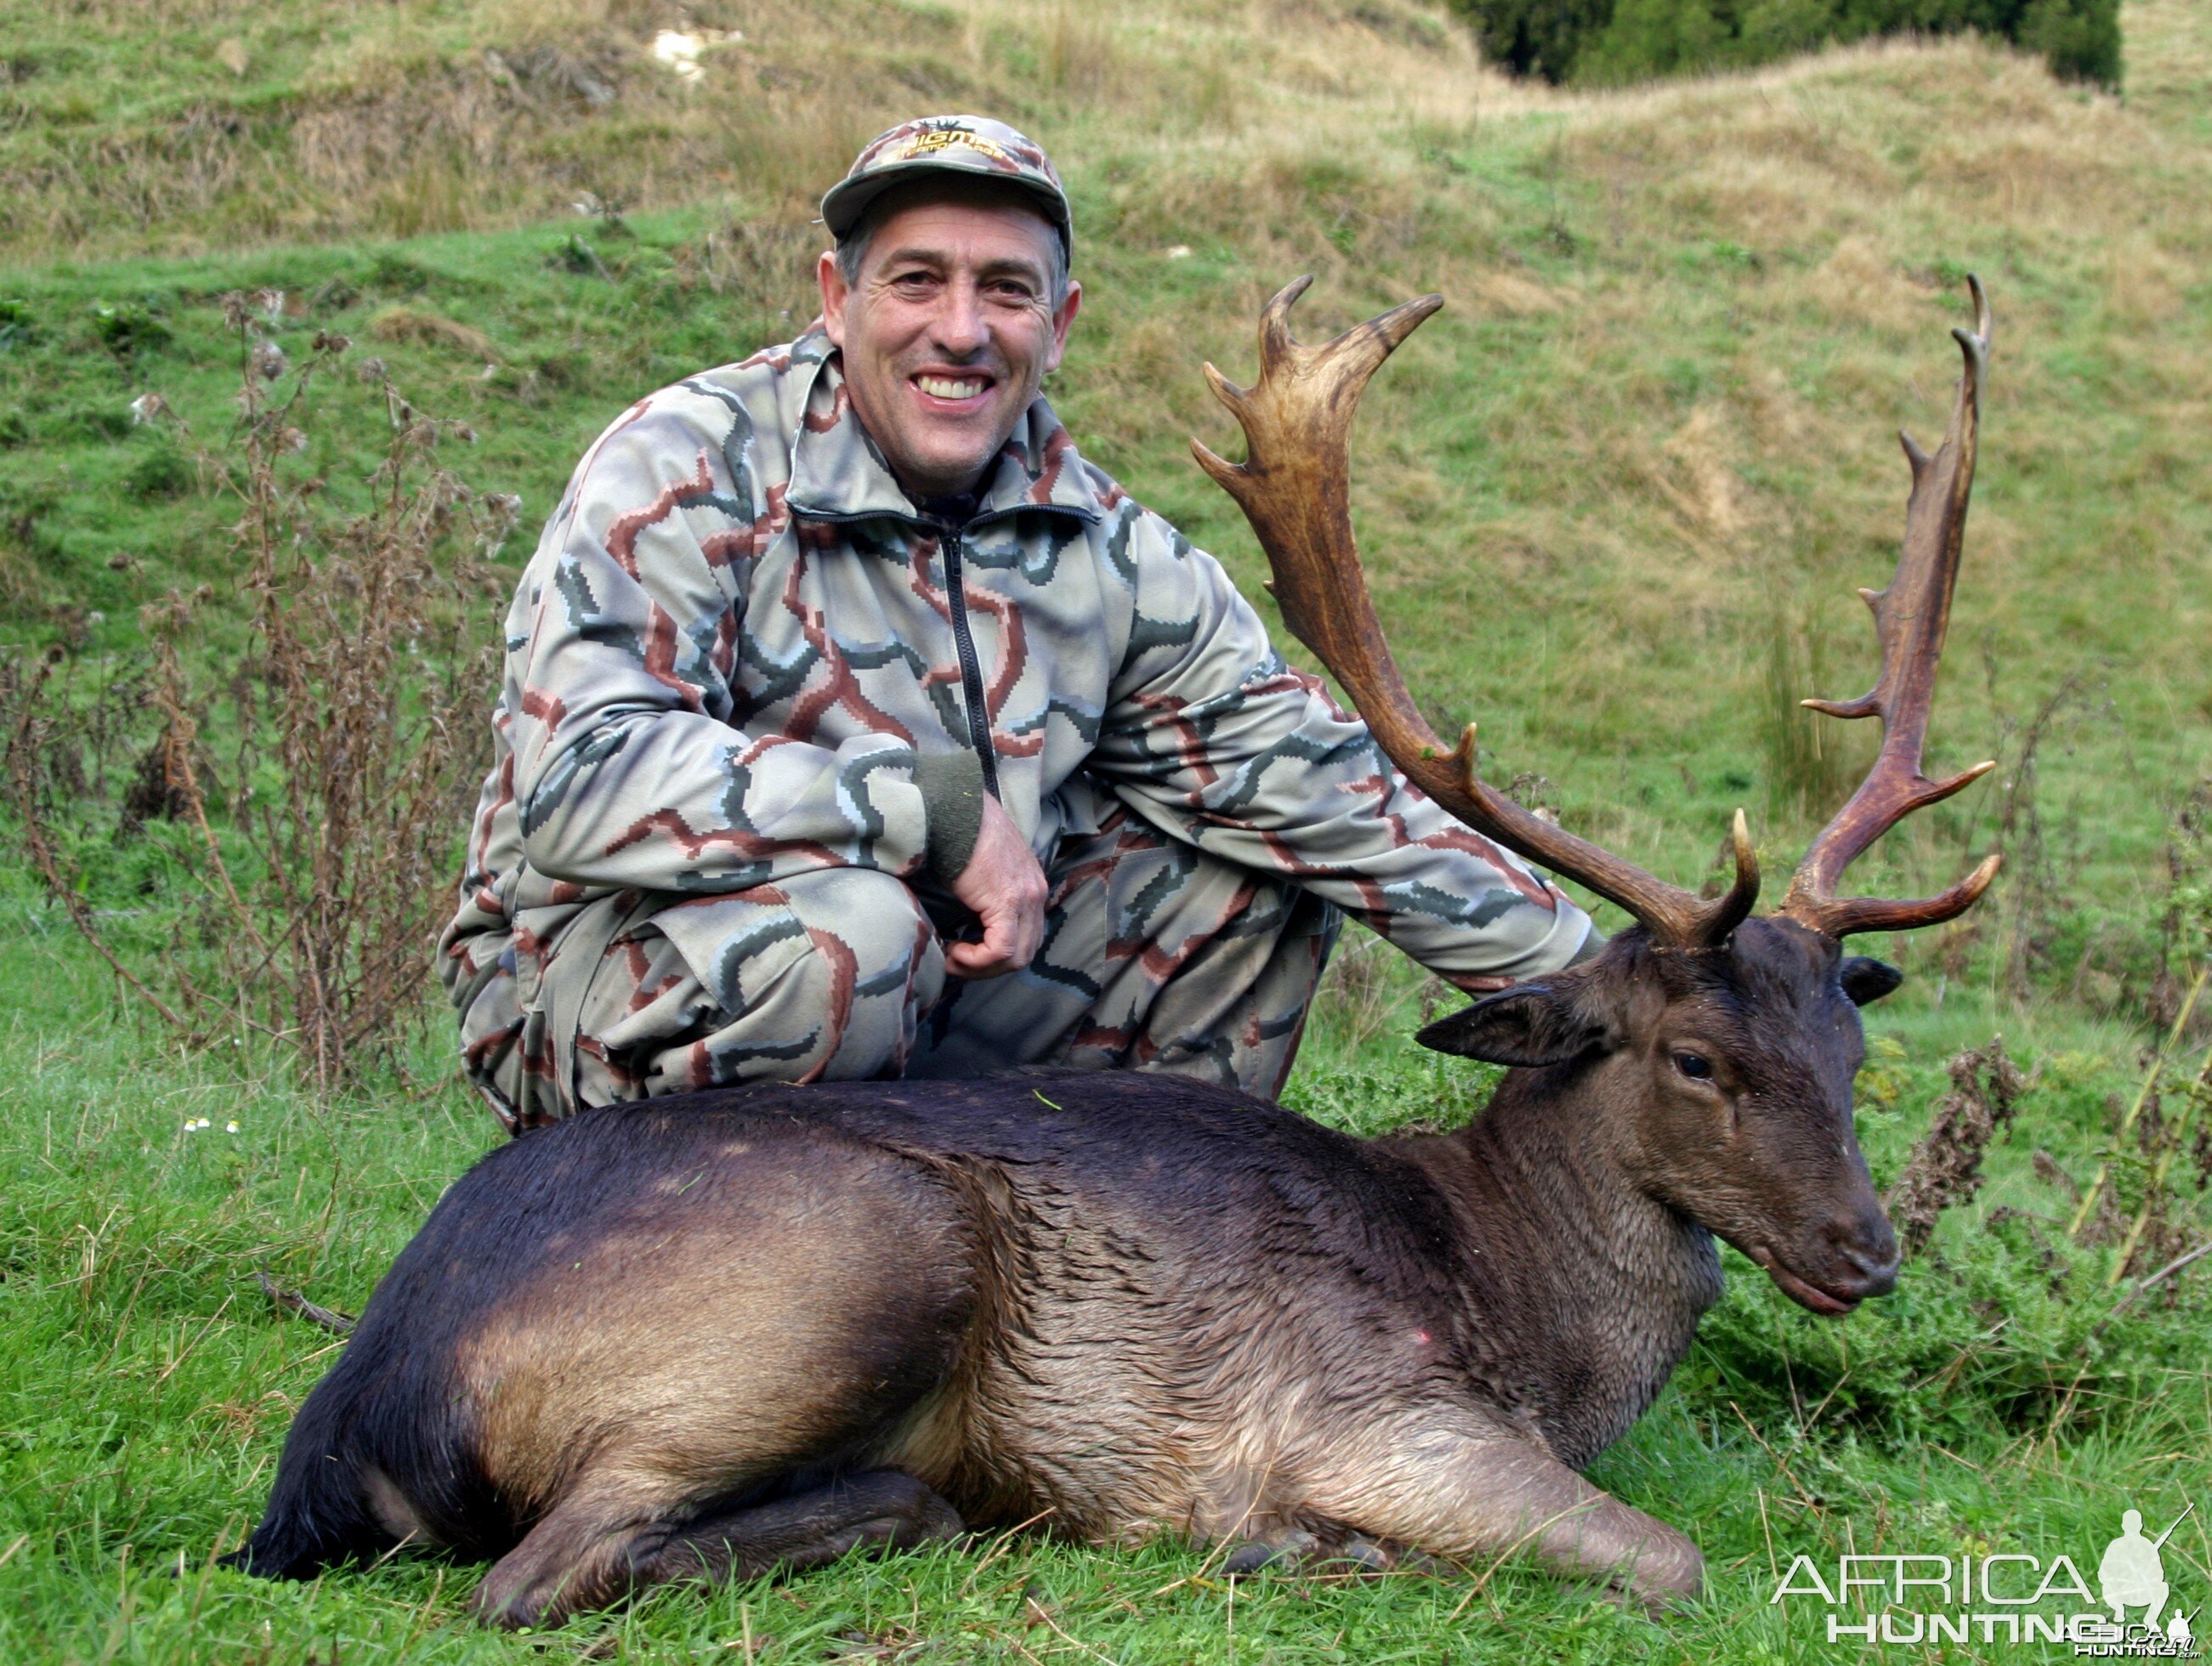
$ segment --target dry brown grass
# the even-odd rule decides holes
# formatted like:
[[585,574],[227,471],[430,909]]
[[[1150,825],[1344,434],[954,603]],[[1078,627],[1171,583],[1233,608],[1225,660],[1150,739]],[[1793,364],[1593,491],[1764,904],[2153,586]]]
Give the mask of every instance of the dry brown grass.
[[367,328],[370,336],[385,342],[411,342],[444,350],[481,362],[493,363],[501,356],[496,347],[484,333],[448,318],[416,307],[392,305],[370,318]]
[[[324,46],[289,65],[289,84],[274,99],[232,68],[283,58],[248,30],[179,51],[159,97],[115,112],[112,91],[89,84],[70,119],[27,122],[0,140],[0,253],[13,258],[156,246],[192,251],[236,238],[396,234],[509,224],[561,211],[581,188],[647,208],[731,193],[768,217],[809,216],[817,195],[873,131],[921,110],[982,108],[1052,132],[1058,146],[1079,152],[1105,140],[1138,169],[1146,158],[1225,146],[1232,163],[1252,134],[1353,134],[1375,120],[1462,128],[1475,116],[1546,101],[1481,69],[1465,32],[1411,0],[1182,5],[1142,0],[1109,8],[969,0],[938,6],[736,1],[686,9],[683,20],[731,33],[686,83],[650,58],[651,37],[679,19],[662,6],[501,0],[438,22],[384,9],[331,9]],[[160,29],[174,36],[219,18],[117,1],[78,14],[74,40]],[[33,117],[64,96],[50,76]]]

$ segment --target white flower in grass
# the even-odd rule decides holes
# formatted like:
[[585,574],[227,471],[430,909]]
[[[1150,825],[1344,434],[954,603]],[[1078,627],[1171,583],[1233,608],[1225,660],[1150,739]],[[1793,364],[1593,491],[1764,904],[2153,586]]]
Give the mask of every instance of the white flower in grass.
[[720,46],[740,44],[744,38],[741,31],[696,27],[686,30],[664,29],[657,33],[649,47],[653,57],[685,84],[696,84],[704,76],[704,67],[698,61],[702,54]]
[[235,1121],[229,1121],[225,1125],[226,1134],[235,1134],[240,1132],[240,1124]]
[[703,43],[698,35],[673,30],[663,30],[655,36],[651,50],[654,58],[684,82],[696,81],[704,74],[703,69],[696,61]]

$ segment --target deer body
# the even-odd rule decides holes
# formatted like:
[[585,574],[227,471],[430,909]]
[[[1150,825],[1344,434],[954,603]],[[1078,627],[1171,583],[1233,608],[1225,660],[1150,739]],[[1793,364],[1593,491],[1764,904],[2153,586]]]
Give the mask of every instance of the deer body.
[[[1726,972],[1656,964],[1633,932],[1559,986],[1597,1022],[1636,1025],[1639,1005],[1698,1006],[1779,976],[1802,986],[1808,1023],[1769,1026],[1775,1083],[1742,1057],[1751,1100],[1811,1061],[1844,1085],[1840,1119],[1790,1112],[1755,1133],[1673,1140],[1639,1051],[1553,1040],[1569,1059],[1509,1073],[1488,1110],[1454,1134],[1359,1140],[1250,1097],[1170,1078],[1053,1072],[963,1082],[764,1086],[595,1110],[495,1152],[453,1187],[378,1290],[342,1361],[302,1408],[246,1566],[295,1576],[407,1539],[500,1560],[477,1596],[486,1618],[534,1626],[668,1577],[724,1575],[1039,1517],[1076,1537],[1126,1542],[1156,1532],[1471,1559],[1529,1541],[1546,1563],[1656,1596],[1696,1589],[1701,1559],[1680,1533],[1591,1487],[1576,1474],[1634,1422],[1680,1361],[1721,1284],[1711,1231],[1666,1198],[1704,1163],[1772,1170],[1743,1248],[1802,1267],[1841,1304],[1887,1287],[1894,1247],[1849,1132],[1848,1084],[1859,1055],[1848,964],[1808,932],[1758,921]],[[1780,1245],[1791,1192],[1813,1211]]]
[[[1719,1282],[1711,1240],[1695,1227],[1661,1226],[1633,1300],[1620,1300],[1625,1270],[1573,1253],[1624,1243],[1621,1223],[1554,1214],[1595,1202],[1584,1176],[1532,1197],[1523,1182],[1546,1158],[1504,1129],[1364,1143],[1225,1089],[1049,1073],[965,1084],[763,1088],[595,1111],[498,1152],[454,1187],[377,1292],[341,1363],[303,1408],[249,1563],[258,1572],[301,1574],[343,1554],[375,1555],[403,1537],[501,1560],[480,1601],[488,1617],[527,1625],[614,1599],[637,1580],[639,1551],[706,1513],[774,1498],[817,1474],[902,1473],[977,1528],[1033,1518],[1089,1540],[1130,1541],[1164,1529],[1203,1538],[1362,1537],[1465,1557],[1504,1546],[1565,1508],[1599,1511],[1573,1529],[1593,1575],[1643,1565],[1646,1584],[1686,1589],[1698,1564],[1686,1539],[1581,1484],[1571,1473],[1635,1418],[1678,1360]],[[952,1520],[925,1512],[888,1537],[922,1537]]]
[[1359,387],[1437,300],[1413,301],[1317,349],[1291,340],[1285,316],[1301,284],[1269,305],[1255,389],[1215,385],[1248,430],[1249,461],[1200,460],[1243,504],[1278,574],[1285,617],[1343,682],[1399,768],[1475,830],[1618,902],[1638,919],[1594,961],[1492,994],[1421,1032],[1426,1045],[1512,1067],[1484,1115],[1455,1134],[1359,1141],[1250,1097],[1160,1075],[1047,1073],[962,1082],[765,1086],[594,1110],[494,1153],[453,1186],[379,1288],[342,1360],[301,1407],[265,1515],[238,1563],[291,1577],[413,1540],[497,1560],[475,1603],[495,1624],[538,1626],[666,1579],[739,1576],[1031,1518],[1097,1541],[1168,1531],[1252,1541],[1229,1565],[1332,1545],[1372,1562],[1407,1550],[1464,1560],[1524,1550],[1558,1572],[1611,1580],[1653,1603],[1698,1589],[1702,1560],[1686,1537],[1590,1486],[1577,1474],[1649,1407],[1721,1289],[1715,1237],[1734,1243],[1804,1307],[1836,1316],[1894,1286],[1898,1250],[1851,1130],[1851,1083],[1863,1055],[1857,1007],[1896,987],[1892,969],[1840,950],[1845,934],[1936,922],[1972,905],[1996,862],[1924,902],[1837,897],[1838,877],[1889,824],[1972,781],[1921,775],[1922,740],[1959,557],[1990,319],[1981,293],[1949,434],[1933,459],[1915,450],[1905,556],[1875,605],[1884,672],[1871,694],[1821,709],[1884,721],[1875,768],[1806,855],[1778,914],[1754,918],[1759,865],[1739,814],[1735,885],[1720,898],[1696,897],[1526,812],[1480,783],[1471,733],[1450,752],[1429,733],[1389,656],[1351,545],[1346,441]]

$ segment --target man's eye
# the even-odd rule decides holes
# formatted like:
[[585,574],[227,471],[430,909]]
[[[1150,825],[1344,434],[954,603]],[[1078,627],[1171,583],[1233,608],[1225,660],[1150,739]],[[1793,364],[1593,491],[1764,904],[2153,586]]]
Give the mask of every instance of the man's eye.
[[1697,1053],[1686,1051],[1677,1051],[1672,1055],[1674,1067],[1686,1078],[1701,1081],[1710,1079],[1713,1073],[1712,1065],[1707,1058]]

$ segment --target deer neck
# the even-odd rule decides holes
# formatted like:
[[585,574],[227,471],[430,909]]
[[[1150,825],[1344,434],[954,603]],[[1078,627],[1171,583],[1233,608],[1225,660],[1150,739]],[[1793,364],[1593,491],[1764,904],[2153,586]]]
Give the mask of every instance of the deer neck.
[[1700,1318],[1721,1292],[1718,1254],[1710,1233],[1651,1196],[1630,1177],[1606,1129],[1620,1126],[1633,1106],[1607,1104],[1603,1082],[1590,1069],[1559,1067],[1510,1072],[1485,1112],[1460,1133],[1412,1144],[1455,1210],[1465,1308],[1462,1349],[1471,1373],[1517,1413],[1534,1420],[1559,1458],[1578,1467],[1595,1457],[1647,1408],[1687,1351]]

